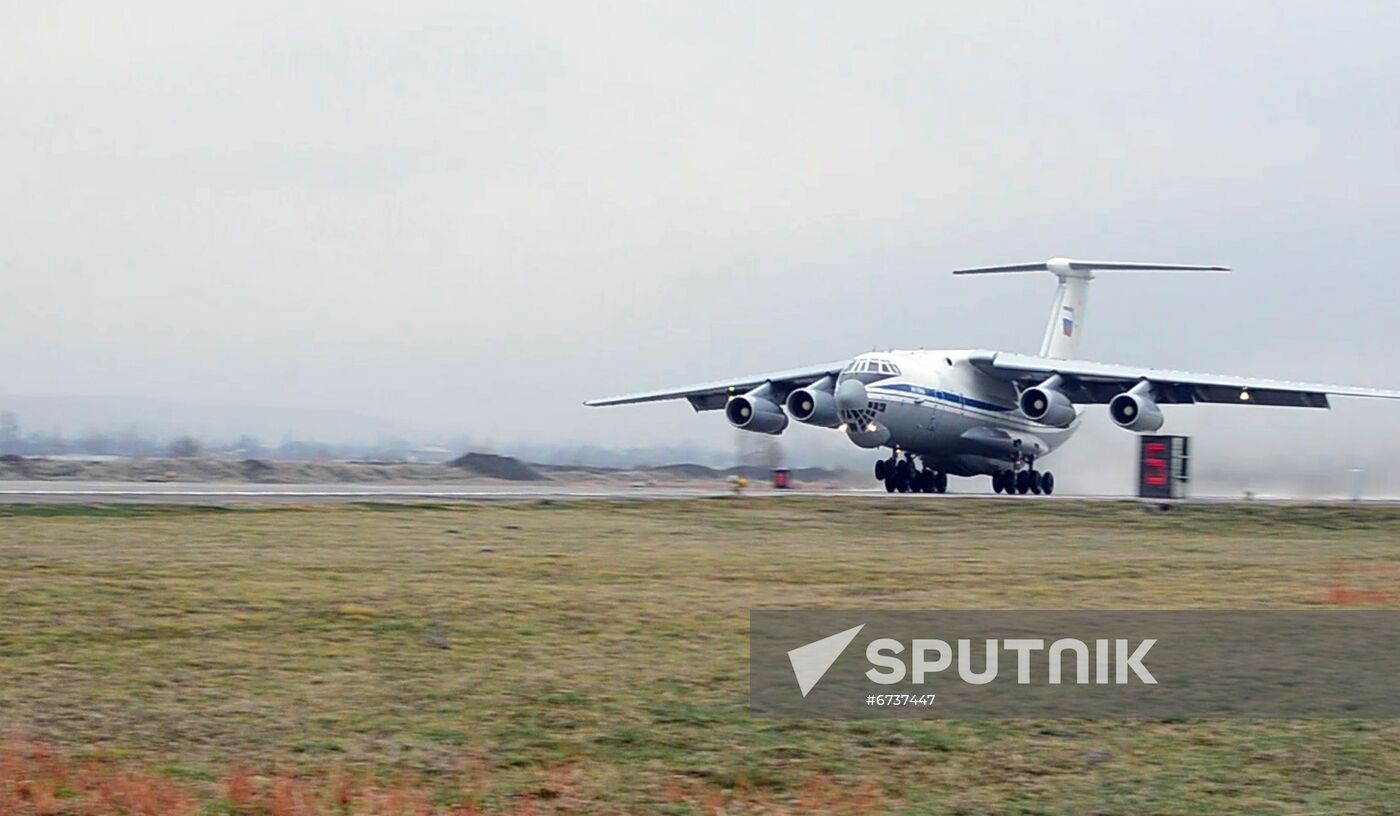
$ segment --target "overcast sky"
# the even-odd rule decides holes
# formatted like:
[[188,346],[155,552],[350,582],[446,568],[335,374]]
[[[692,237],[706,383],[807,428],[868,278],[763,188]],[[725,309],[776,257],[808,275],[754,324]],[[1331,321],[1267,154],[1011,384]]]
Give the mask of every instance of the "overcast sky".
[[[289,410],[337,409],[380,418],[403,433],[604,445],[733,444],[721,413],[693,415],[685,404],[584,410],[583,398],[843,357],[875,347],[1037,348],[1054,285],[1050,278],[952,279],[952,267],[1070,256],[1232,264],[1233,277],[1119,277],[1095,283],[1082,353],[1108,361],[1398,387],[1397,203],[1400,199],[1400,11],[1394,3],[684,4],[337,3],[0,4],[0,221],[4,296],[2,397],[96,395]],[[1397,424],[1396,406],[1301,413],[1208,409],[1170,414],[1174,427],[1228,439],[1308,436],[1352,451],[1375,448],[1374,424]],[[787,444],[850,447],[805,428]]]

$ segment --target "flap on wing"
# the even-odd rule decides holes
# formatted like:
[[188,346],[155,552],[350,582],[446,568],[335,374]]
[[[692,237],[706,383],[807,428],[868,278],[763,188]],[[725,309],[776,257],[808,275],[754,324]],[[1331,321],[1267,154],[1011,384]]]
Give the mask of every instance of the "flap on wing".
[[805,367],[745,376],[691,385],[590,400],[583,404],[592,407],[609,406],[685,398],[696,411],[723,409],[730,395],[746,392],[765,383],[773,383],[780,398],[792,390],[812,383],[828,375],[836,376],[850,361],[841,360]]
[[689,395],[686,398],[695,411],[718,410],[723,408],[729,397],[727,389],[725,392]]
[[1023,433],[1012,433],[1000,427],[978,426],[961,433],[961,449],[967,452],[985,456],[1002,458],[1009,457],[1013,458],[1019,454],[1038,456],[1049,453],[1049,447],[1037,437]]
[[983,372],[1014,383],[1019,387],[1031,387],[1053,374],[1060,374],[1063,382],[1060,388],[1073,402],[1081,404],[1103,404],[1142,379],[1154,384],[1154,399],[1163,404],[1208,403],[1329,408],[1328,395],[1371,398],[1400,399],[1400,391],[1294,382],[1134,367],[1077,360],[1064,360],[998,352],[972,357],[971,362]]

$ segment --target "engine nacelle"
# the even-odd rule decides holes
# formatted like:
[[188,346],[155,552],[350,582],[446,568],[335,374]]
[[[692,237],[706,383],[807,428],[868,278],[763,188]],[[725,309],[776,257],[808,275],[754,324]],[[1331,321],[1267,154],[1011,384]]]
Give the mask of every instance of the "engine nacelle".
[[1149,396],[1147,388],[1136,387],[1129,391],[1116,396],[1109,402],[1109,412],[1112,419],[1119,427],[1136,432],[1151,432],[1160,428],[1165,421],[1159,406]]
[[1069,398],[1058,390],[1042,385],[1025,390],[1020,397],[1019,406],[1023,414],[1033,420],[1056,427],[1066,427],[1072,423],[1078,414]]
[[747,431],[777,435],[782,433],[788,425],[788,417],[779,406],[768,398],[769,392],[765,386],[743,395],[731,398],[725,406],[725,413],[728,420],[735,428]]
[[799,422],[829,428],[836,428],[841,424],[835,398],[830,390],[824,390],[819,384],[794,390],[788,396],[785,406],[788,414]]

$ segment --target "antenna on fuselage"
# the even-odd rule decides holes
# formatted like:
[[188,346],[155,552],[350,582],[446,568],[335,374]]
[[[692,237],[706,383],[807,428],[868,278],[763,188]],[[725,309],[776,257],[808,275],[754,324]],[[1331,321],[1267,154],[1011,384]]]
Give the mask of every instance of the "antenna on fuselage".
[[955,275],[1035,272],[1043,271],[1053,273],[1060,280],[1056,296],[1042,342],[1040,356],[1061,359],[1077,357],[1087,305],[1089,282],[1094,279],[1094,272],[1106,271],[1179,272],[1201,273],[1225,273],[1230,271],[1229,267],[1214,265],[1192,265],[1110,261],[1087,261],[1058,257],[1041,262],[970,268],[953,270]]

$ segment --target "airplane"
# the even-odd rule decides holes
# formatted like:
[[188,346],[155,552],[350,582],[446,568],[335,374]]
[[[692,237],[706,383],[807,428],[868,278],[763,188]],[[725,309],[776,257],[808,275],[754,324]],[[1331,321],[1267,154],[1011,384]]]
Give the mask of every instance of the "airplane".
[[1400,399],[1400,391],[1205,374],[1093,362],[1078,358],[1090,284],[1099,272],[1160,272],[1229,273],[1229,267],[1084,260],[1057,257],[1046,261],[953,270],[955,275],[1050,272],[1059,283],[1038,355],[978,349],[940,350],[898,350],[865,353],[843,360],[692,385],[585,401],[592,408],[685,398],[696,411],[723,410],[732,427],[776,436],[786,430],[790,420],[843,432],[857,446],[867,449],[891,448],[891,456],[875,461],[874,474],[889,492],[945,493],[949,477],[991,476],[992,491],[1014,495],[1054,493],[1054,473],[1037,469],[1038,462],[1069,440],[1080,426],[1080,405],[1106,403],[1111,421],[1128,432],[1156,432],[1166,422],[1160,406],[1201,403],[1329,408],[1328,396]]

